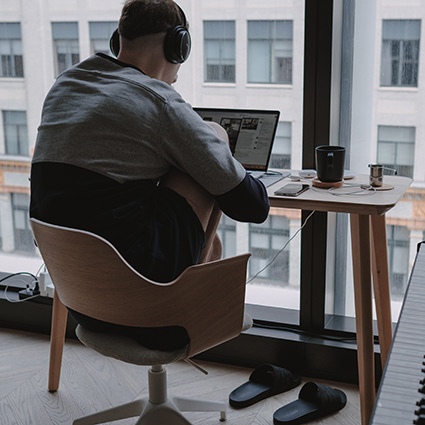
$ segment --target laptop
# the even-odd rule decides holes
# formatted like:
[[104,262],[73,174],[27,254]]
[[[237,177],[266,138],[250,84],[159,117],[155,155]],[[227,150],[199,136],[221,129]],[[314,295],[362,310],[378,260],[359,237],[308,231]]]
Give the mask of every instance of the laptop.
[[288,176],[290,173],[282,173],[269,171],[268,168],[272,150],[279,118],[280,112],[275,110],[222,109],[220,108],[201,108],[195,107],[194,109],[201,117],[204,121],[213,121],[221,125],[227,132],[229,139],[230,148],[233,155],[252,176],[260,180],[267,187]]

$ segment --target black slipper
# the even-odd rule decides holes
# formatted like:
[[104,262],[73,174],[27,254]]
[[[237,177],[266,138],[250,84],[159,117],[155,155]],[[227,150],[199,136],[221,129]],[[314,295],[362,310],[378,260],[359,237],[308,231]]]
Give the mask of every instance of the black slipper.
[[282,407],[275,412],[273,416],[274,425],[294,425],[303,424],[314,419],[318,419],[341,410],[346,404],[347,399],[345,393],[337,389],[332,388],[323,384],[317,384],[313,382],[307,382],[300,391],[298,400],[292,402]]
[[264,364],[255,369],[250,376],[249,381],[243,384],[231,392],[229,396],[229,402],[232,407],[237,408],[241,408],[246,407],[266,398],[289,390],[295,387],[301,383],[301,377],[292,373],[288,370],[280,367],[269,364]]

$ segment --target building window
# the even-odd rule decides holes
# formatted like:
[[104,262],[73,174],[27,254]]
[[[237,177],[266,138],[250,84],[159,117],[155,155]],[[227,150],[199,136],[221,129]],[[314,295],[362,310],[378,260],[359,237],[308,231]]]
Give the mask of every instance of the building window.
[[26,194],[14,193],[12,195],[13,219],[15,243],[15,251],[35,252],[35,247],[32,234],[29,223],[29,195]]
[[382,37],[381,86],[394,86],[417,87],[418,83],[419,45],[421,20],[383,20]]
[[119,23],[115,22],[89,22],[90,40],[90,46],[91,54],[100,53],[111,55],[111,52],[109,46],[110,37],[117,27]]
[[270,167],[274,168],[287,169],[291,169],[291,122],[279,122],[276,134],[270,163]]
[[56,22],[52,24],[52,34],[54,46],[55,58],[55,69],[56,75],[58,75],[73,65],[79,62],[79,48],[78,27],[78,23],[74,22]]
[[235,21],[204,21],[204,82],[223,82],[230,83],[235,82]]
[[24,77],[21,34],[21,28],[20,23],[0,23],[0,56],[1,60],[0,67],[0,77]]
[[29,151],[26,111],[3,111],[3,123],[4,129],[5,149],[5,153],[9,155],[18,155],[29,156]]
[[236,245],[236,222],[228,217],[223,215],[221,219],[217,230],[217,234],[222,242],[223,250],[223,257],[225,258],[235,256],[237,252]]
[[248,83],[269,83],[292,84],[292,62],[293,40],[293,22],[291,20],[283,21],[248,21]]
[[415,127],[389,126],[378,126],[378,138],[377,161],[387,167],[392,168],[397,170],[398,175],[405,176],[413,178],[415,139]]
[[409,266],[409,253],[410,233],[408,227],[402,226],[388,225],[387,227],[388,257],[390,276],[389,276],[392,299],[402,299],[403,295],[404,295],[408,280]]
[[270,215],[263,224],[249,224],[249,251],[253,254],[249,264],[249,274],[251,278],[266,266],[265,270],[261,272],[255,283],[265,283],[280,286],[289,284],[289,249],[286,249],[277,256],[273,263],[273,267],[267,265],[283,247],[289,239],[289,221],[286,217],[279,215]]

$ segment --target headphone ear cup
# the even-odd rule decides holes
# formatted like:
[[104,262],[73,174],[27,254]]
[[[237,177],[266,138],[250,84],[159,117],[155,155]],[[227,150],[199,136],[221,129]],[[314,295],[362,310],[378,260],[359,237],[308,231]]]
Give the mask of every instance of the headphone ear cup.
[[[182,63],[186,61],[190,53],[191,47],[191,39],[190,34],[184,26],[176,26],[167,32],[164,42],[164,53],[167,60],[172,63]],[[110,51],[117,57],[120,50],[120,37],[117,28],[110,38]]]
[[180,64],[186,61],[189,56],[191,48],[191,39],[190,34],[186,28],[186,27],[179,25],[169,30],[166,35],[164,42],[164,53],[167,60],[172,63],[176,64]]
[[118,31],[118,29],[116,29],[112,35],[110,39],[110,49],[113,54],[117,57],[119,53],[120,49],[120,37]]

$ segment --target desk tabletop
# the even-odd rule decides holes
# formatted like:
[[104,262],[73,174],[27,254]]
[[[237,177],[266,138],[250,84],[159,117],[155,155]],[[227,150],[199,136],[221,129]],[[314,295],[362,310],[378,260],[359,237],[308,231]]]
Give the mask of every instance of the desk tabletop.
[[[358,175],[352,179],[346,180],[341,188],[337,190],[331,190],[312,187],[312,179],[302,179],[300,183],[306,184],[310,184],[310,189],[296,197],[274,195],[274,191],[287,184],[292,183],[290,179],[286,178],[274,184],[267,189],[271,207],[322,211],[325,212],[336,212],[351,213],[365,215],[380,215],[384,214],[396,205],[401,198],[412,183],[412,179],[400,176],[384,176],[384,184],[388,184],[395,187],[390,190],[378,190],[374,192],[361,191],[360,186],[369,184],[369,175],[364,175]],[[348,195],[347,192],[356,190],[357,187],[360,193],[355,195]]]

